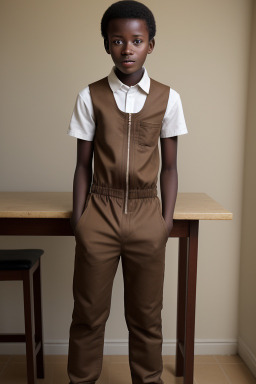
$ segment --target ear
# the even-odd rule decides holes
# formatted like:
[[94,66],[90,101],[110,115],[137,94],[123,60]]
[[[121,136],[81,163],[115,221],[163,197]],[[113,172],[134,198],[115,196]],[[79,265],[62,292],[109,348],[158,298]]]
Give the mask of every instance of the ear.
[[109,44],[108,39],[104,39],[104,46],[107,53],[110,54],[109,48]]
[[153,50],[155,45],[155,40],[153,37],[149,42],[148,54],[152,53]]

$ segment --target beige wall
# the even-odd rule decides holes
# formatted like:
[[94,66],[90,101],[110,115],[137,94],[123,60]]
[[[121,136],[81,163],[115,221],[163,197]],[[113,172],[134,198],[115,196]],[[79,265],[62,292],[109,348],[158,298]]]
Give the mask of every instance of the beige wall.
[[253,232],[255,228],[256,204],[255,200],[256,192],[256,179],[255,175],[256,153],[255,149],[256,139],[256,112],[255,108],[256,92],[256,2],[254,2],[253,19],[253,25],[251,45],[250,75],[249,80],[248,107],[248,115],[245,148],[244,186],[243,201],[242,233],[241,250],[240,275],[240,295],[239,318],[239,351],[246,360],[256,375],[256,303],[255,299],[256,285],[256,281],[255,277],[256,271],[255,242],[255,235]]
[[[226,222],[200,222],[200,230],[196,320],[196,352],[206,353],[235,351],[238,333],[238,304],[241,213],[245,125],[252,0],[196,0],[192,1],[164,0],[144,0],[154,13],[157,21],[156,48],[146,63],[150,76],[169,85],[180,93],[188,126],[189,134],[179,139],[179,190],[183,192],[206,192],[234,213],[234,220]],[[71,191],[76,153],[76,140],[70,137],[66,133],[77,93],[90,82],[107,75],[112,66],[111,58],[104,52],[102,39],[100,35],[100,19],[105,9],[112,1],[59,0],[29,1],[2,0],[0,5],[1,61],[1,111],[0,190],[5,191]],[[14,238],[1,238],[1,247],[41,247],[46,250],[43,259],[43,287],[44,335],[48,352],[66,350],[72,307],[72,280],[75,240],[71,238],[24,237]],[[170,239],[167,246],[163,317],[164,351],[175,352],[177,263],[177,239]],[[119,265],[113,288],[111,313],[106,328],[106,339],[108,351],[121,351],[118,342],[123,340],[127,343],[127,331],[123,312],[123,286],[121,269]],[[1,282],[0,305],[5,307],[6,311],[0,322],[0,330],[22,330],[23,322],[22,315],[16,315],[16,310],[22,308],[17,286]]]

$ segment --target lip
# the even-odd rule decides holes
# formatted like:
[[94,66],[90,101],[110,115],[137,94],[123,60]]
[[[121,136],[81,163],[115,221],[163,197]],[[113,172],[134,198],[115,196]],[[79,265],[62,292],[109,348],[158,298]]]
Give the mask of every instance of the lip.
[[130,66],[134,64],[135,62],[136,61],[129,60],[125,60],[120,63],[124,66]]

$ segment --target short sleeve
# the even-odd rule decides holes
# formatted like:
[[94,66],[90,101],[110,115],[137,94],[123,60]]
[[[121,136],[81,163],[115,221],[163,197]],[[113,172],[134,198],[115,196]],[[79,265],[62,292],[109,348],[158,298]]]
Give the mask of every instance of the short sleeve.
[[67,133],[68,135],[84,140],[93,141],[94,136],[95,132],[95,124],[93,108],[92,102],[90,94],[89,87],[84,88],[78,95],[75,104],[69,127]]
[[188,133],[182,106],[180,95],[174,90],[170,88],[169,97],[166,110],[162,124],[162,130],[161,128],[160,138],[164,138],[176,136]]

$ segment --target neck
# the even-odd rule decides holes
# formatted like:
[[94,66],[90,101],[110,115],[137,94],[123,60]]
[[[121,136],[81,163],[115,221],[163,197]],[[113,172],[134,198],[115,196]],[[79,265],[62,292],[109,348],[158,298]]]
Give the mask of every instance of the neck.
[[121,72],[118,68],[115,68],[115,73],[119,80],[124,84],[128,86],[133,86],[137,84],[141,79],[142,78],[144,73],[144,69],[142,68],[132,74],[125,74]]

